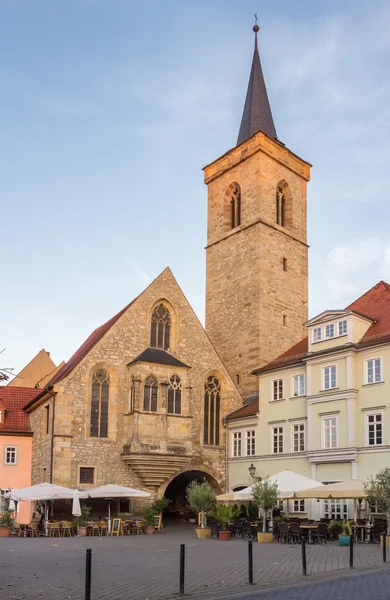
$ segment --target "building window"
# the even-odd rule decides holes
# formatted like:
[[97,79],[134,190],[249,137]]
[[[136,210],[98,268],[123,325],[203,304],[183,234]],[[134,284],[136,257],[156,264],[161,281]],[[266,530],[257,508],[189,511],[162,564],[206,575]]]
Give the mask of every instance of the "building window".
[[181,414],[181,404],[182,388],[182,384],[180,379],[177,375],[173,375],[170,379],[168,389],[168,413],[175,414]]
[[305,509],[305,500],[294,500],[293,503],[293,512],[306,512]]
[[283,258],[283,271],[285,271],[286,273],[287,269],[287,259],[285,258]]
[[338,334],[339,336],[346,335],[347,333],[347,320],[343,320],[338,323]]
[[366,367],[366,384],[381,382],[382,381],[381,374],[381,358],[375,358],[371,359],[365,361]]
[[93,485],[94,483],[95,469],[94,467],[80,467],[79,470],[79,483],[82,484]]
[[321,341],[322,337],[322,329],[321,327],[317,327],[313,329],[313,342],[316,342]]
[[326,390],[336,388],[336,365],[332,365],[323,368],[323,389]]
[[371,514],[386,514],[386,512],[385,508],[383,504],[384,503],[379,500],[368,503]]
[[213,376],[209,376],[205,384],[204,399],[204,445],[219,445],[220,423],[220,383],[217,377]]
[[44,434],[47,435],[49,434],[50,424],[50,405],[48,405],[44,407],[43,415],[44,423]]
[[47,482],[47,469],[46,467],[42,469],[42,481],[43,483]]
[[333,449],[337,448],[337,417],[324,417],[323,420],[323,449]]
[[366,414],[366,446],[375,446],[383,444],[383,413],[376,413],[374,414]]
[[297,423],[292,425],[293,441],[293,452],[301,452],[305,451],[305,423]]
[[283,379],[281,378],[282,379],[277,379],[272,381],[271,383],[272,389],[272,396],[273,400],[278,400],[283,399]]
[[295,397],[304,396],[305,394],[305,379],[304,374],[300,374],[293,376],[293,396]]
[[324,501],[324,515],[326,519],[337,520],[342,520],[348,517],[348,510],[346,501],[342,500],[328,500],[330,499]]
[[169,311],[163,303],[161,303],[154,309],[151,320],[151,340],[150,344],[152,347],[161,348],[165,350],[169,350],[170,344],[170,338],[171,320]]
[[134,410],[135,404],[135,383],[134,378],[132,378],[130,390],[129,399],[129,411],[131,414]]
[[274,454],[278,454],[283,453],[283,430],[284,430],[283,426],[274,426],[271,428],[272,442],[272,453]]
[[283,326],[287,326],[287,315],[283,315]]
[[247,430],[246,433],[246,455],[249,456],[253,456],[256,454],[255,447],[255,430]]
[[242,436],[241,432],[233,432],[233,457],[240,457],[242,454]]
[[91,418],[90,425],[90,437],[108,437],[108,421],[109,399],[109,376],[106,370],[102,369],[98,369],[93,375],[92,384]]
[[146,411],[157,412],[158,390],[158,385],[157,380],[154,375],[149,375],[146,379],[144,385],[144,401],[143,410]]
[[233,229],[241,224],[241,193],[239,185],[235,184],[232,190],[232,193],[230,201],[231,221],[231,229]]
[[16,465],[17,463],[17,446],[5,446],[4,451],[4,463],[7,465]]
[[276,194],[276,223],[284,228],[286,225],[286,200],[284,192],[282,186],[278,186]]
[[335,335],[335,327],[334,323],[330,323],[332,324],[327,324],[325,327],[325,337],[326,339],[333,338]]

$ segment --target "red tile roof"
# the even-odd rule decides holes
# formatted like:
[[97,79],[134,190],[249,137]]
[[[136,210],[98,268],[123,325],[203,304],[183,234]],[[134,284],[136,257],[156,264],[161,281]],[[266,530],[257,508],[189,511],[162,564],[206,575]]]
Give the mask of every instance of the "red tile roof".
[[54,376],[47,384],[43,390],[41,390],[37,397],[30,400],[24,407],[26,409],[33,405],[38,398],[44,395],[45,392],[55,384],[70,374],[92,349],[135,301],[138,298],[136,298],[131,302],[107,322],[93,331],[92,333],[82,345]]
[[[381,342],[390,341],[390,285],[383,281],[381,281],[345,308],[368,318],[374,321],[365,334],[361,339],[356,346],[359,348]],[[284,353],[263,367],[252,372],[259,373],[294,364],[300,363],[303,359],[308,351],[308,336],[299,342]]]
[[240,418],[252,416],[256,415],[259,411],[259,399],[257,398],[256,400],[249,404],[244,405],[227,415],[225,418],[227,421]]
[[0,386],[0,404],[5,408],[6,412],[5,416],[0,424],[0,433],[32,433],[29,422],[29,417],[23,410],[24,406],[40,393],[40,390],[32,388],[18,387]]

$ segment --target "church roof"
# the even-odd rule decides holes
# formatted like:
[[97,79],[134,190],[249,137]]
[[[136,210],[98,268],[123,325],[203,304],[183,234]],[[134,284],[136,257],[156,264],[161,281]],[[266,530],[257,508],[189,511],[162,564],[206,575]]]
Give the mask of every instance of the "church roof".
[[149,347],[127,364],[129,365],[133,364],[137,362],[144,362],[157,364],[164,365],[170,365],[180,367],[191,368],[166,351],[162,349]]
[[261,65],[258,49],[257,33],[259,29],[256,24],[254,28],[255,34],[255,46],[245,104],[240,128],[237,142],[237,146],[259,131],[263,131],[267,135],[272,138],[277,139],[276,131],[269,102],[268,96]]
[[[357,349],[382,343],[390,342],[390,285],[384,281],[380,281],[373,287],[349,305],[345,309],[364,316],[374,321],[358,343],[354,345]],[[307,355],[308,349],[308,337],[306,337],[274,360],[263,367],[252,372],[254,374],[258,374],[302,362]],[[330,352],[335,349],[332,348],[326,351]]]

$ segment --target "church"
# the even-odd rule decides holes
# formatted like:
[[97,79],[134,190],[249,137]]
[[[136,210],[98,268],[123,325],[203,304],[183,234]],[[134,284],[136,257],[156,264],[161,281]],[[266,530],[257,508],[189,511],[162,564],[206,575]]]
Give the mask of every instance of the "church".
[[45,481],[80,489],[111,483],[149,490],[155,498],[166,495],[172,499],[182,496],[190,480],[206,478],[218,494],[226,489],[226,416],[243,405],[257,400],[258,380],[252,373],[298,342],[304,335],[304,324],[308,317],[308,249],[306,235],[306,191],[311,165],[293,153],[277,137],[260,61],[256,25],[254,51],[242,120],[236,145],[203,169],[208,192],[208,212],[206,262],[206,325],[204,329],[169,269],[165,269],[142,293],[106,323],[97,328],[67,362],[55,371],[54,375],[25,407],[33,433],[32,484]]

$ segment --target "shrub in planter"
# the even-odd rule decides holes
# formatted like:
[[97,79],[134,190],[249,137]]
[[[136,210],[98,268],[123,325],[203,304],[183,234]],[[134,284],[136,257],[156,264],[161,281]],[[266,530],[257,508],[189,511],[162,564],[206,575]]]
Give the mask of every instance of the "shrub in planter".
[[197,536],[204,538],[211,538],[211,529],[207,527],[207,520],[206,515],[212,508],[215,504],[215,495],[209,483],[205,480],[201,483],[194,480],[187,486],[186,490],[187,504],[190,510],[193,510],[201,513],[200,528],[196,528]]
[[156,509],[152,507],[147,508],[144,513],[144,519],[146,528],[146,532],[149,534],[153,534],[155,530],[155,519],[159,514]]
[[231,520],[236,514],[232,506],[218,505],[213,508],[213,510],[208,514],[220,523],[222,527],[222,531],[219,532],[219,539],[225,541],[229,540],[230,538],[229,524]]
[[12,516],[12,512],[8,509],[4,509],[0,517],[0,537],[8,537],[10,534],[11,527],[13,526],[14,520]]
[[329,525],[328,531],[334,533],[334,535],[338,537],[338,541],[340,546],[350,546],[350,540],[352,533],[351,525],[347,518],[343,520],[332,520]]
[[372,503],[376,501],[380,503],[386,513],[387,523],[387,535],[390,535],[390,468],[387,467],[379,471],[376,476],[369,479],[365,485],[365,490],[367,494],[367,502]]
[[90,519],[91,509],[92,508],[84,504],[82,504],[81,507],[81,514],[79,518],[78,516],[78,521],[79,525],[78,528],[78,532],[80,536],[86,536],[87,532],[87,523]]
[[171,501],[167,498],[163,497],[163,498],[156,499],[152,505],[152,507],[157,513],[157,515],[161,515],[161,527],[162,525],[162,516],[163,512],[169,505]]

